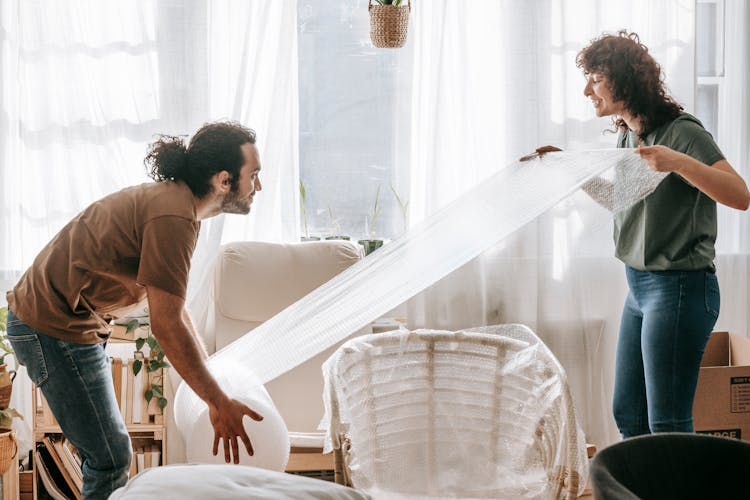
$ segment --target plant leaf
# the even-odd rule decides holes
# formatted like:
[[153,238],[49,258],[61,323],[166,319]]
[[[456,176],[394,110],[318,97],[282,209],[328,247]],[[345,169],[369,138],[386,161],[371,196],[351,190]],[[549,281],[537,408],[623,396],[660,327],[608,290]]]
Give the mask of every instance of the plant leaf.
[[167,402],[168,403],[166,398],[159,398],[158,400],[158,404],[161,410],[165,410],[163,409],[167,406]]
[[160,398],[164,397],[162,386],[155,384],[151,387],[153,394]]
[[126,333],[130,333],[137,329],[139,325],[139,321],[136,319],[132,319],[127,323],[126,328]]
[[159,349],[159,347],[158,343],[156,339],[153,335],[150,335],[146,340],[151,350]]
[[138,375],[142,367],[142,361],[139,359],[135,359],[133,362],[133,373],[134,375]]
[[1,331],[5,332],[7,328],[7,313],[8,311],[7,306],[4,306],[0,308],[0,331]]
[[151,399],[153,398],[154,392],[150,389],[149,389],[145,391],[144,396],[147,403],[150,403]]
[[143,347],[145,343],[146,339],[143,338],[139,338],[135,340],[135,346],[137,351],[140,351]]

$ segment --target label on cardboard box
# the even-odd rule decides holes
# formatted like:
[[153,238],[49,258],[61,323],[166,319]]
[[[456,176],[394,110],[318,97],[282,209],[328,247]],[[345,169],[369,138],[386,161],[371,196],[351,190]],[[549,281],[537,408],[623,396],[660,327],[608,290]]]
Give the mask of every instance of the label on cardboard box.
[[730,382],[731,391],[730,392],[730,403],[731,407],[730,411],[733,413],[743,413],[750,412],[750,377],[746,376],[742,376],[740,377],[731,377]]
[[738,428],[734,429],[723,429],[701,430],[696,430],[696,434],[705,434],[719,437],[739,439],[741,440],[741,429]]

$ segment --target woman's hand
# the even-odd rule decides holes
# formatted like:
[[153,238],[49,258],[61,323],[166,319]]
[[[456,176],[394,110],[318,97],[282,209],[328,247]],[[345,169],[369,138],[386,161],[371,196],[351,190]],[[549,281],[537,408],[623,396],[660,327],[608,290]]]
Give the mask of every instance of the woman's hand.
[[546,145],[548,146],[543,146],[536,149],[535,152],[524,156],[519,159],[520,162],[528,161],[534,158],[539,157],[541,158],[544,154],[551,152],[556,152],[562,151],[561,149],[550,145]]
[[643,146],[635,149],[635,153],[640,155],[643,160],[648,164],[651,169],[660,172],[679,172],[691,158],[687,155],[673,150],[668,147],[661,145],[655,145],[653,146]]

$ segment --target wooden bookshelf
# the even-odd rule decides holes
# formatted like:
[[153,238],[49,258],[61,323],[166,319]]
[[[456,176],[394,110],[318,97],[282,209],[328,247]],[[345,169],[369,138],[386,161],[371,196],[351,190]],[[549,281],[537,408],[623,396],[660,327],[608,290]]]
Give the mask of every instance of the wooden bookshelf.
[[[155,373],[166,383],[166,373],[162,372],[147,373],[144,367],[137,376],[133,376],[132,365],[133,358],[127,360],[110,357],[117,400],[134,448],[130,473],[131,477],[145,468],[167,464],[167,448],[166,415],[169,405],[161,412],[154,398],[148,405],[143,394],[150,388]],[[40,389],[33,386],[32,402],[33,420],[34,450],[33,499],[37,500],[39,488],[52,483],[65,495],[71,498],[80,499],[81,480],[80,460],[77,456],[77,451],[65,439]]]

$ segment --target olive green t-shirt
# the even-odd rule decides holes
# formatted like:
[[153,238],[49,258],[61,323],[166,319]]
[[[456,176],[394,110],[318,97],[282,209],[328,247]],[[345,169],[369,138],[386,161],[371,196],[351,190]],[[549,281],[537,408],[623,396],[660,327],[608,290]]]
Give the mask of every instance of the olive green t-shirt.
[[[635,269],[652,271],[675,270],[714,270],[715,244],[717,233],[716,203],[678,174],[670,173],[659,185],[654,192],[631,207],[614,215],[614,237],[616,257]],[[709,132],[705,130],[699,120],[686,112],[673,121],[658,128],[648,135],[643,145],[664,145],[672,149],[686,154],[709,166],[725,158]],[[636,133],[630,132],[618,136],[618,148],[633,148],[638,146]]]
[[8,306],[24,323],[45,334],[67,341],[89,344],[102,342],[108,335],[108,321],[120,310],[143,302],[146,298],[146,286],[154,286],[185,299],[191,257],[195,247],[200,226],[197,220],[192,192],[184,183],[165,181],[134,186],[109,195],[91,205],[69,222],[43,249],[12,291],[7,294]]

